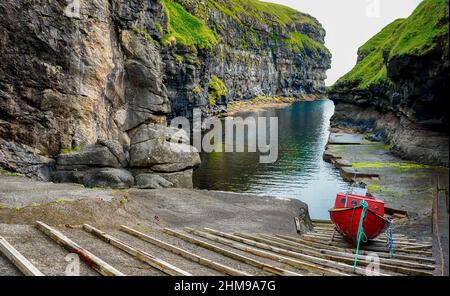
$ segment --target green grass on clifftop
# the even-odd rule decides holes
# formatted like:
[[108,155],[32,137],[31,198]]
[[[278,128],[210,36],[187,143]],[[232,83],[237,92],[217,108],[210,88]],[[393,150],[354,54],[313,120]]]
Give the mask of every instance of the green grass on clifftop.
[[218,41],[216,33],[212,30],[200,19],[186,11],[181,5],[172,0],[161,0],[164,10],[168,20],[168,34],[164,37],[164,41],[170,43],[176,42],[178,44],[189,46],[195,46],[199,48],[203,48],[210,49],[214,48]]
[[275,22],[281,26],[286,27],[295,23],[299,23],[308,24],[315,27],[320,28],[320,24],[312,17],[287,6],[268,2],[264,2],[256,0],[229,0],[225,1],[221,0],[209,0],[208,4],[210,8],[216,9],[240,22],[246,17],[257,21],[258,23],[270,25]]
[[367,89],[374,85],[390,84],[391,82],[387,74],[386,64],[395,57],[399,57],[404,55],[419,56],[424,55],[441,45],[437,41],[444,40],[445,50],[448,50],[448,24],[449,12],[448,8],[449,0],[424,0],[416,9],[411,16],[405,19],[399,19],[388,25],[379,33],[358,49],[358,55],[361,59],[351,71],[338,80],[332,89],[344,84],[353,84],[360,89]]
[[[233,42],[237,43],[236,47],[244,50],[251,45],[257,47],[261,46],[263,35],[269,35],[276,45],[284,44],[287,48],[297,52],[303,51],[316,57],[321,53],[329,53],[324,45],[308,36],[296,31],[296,28],[308,26],[315,32],[324,33],[322,26],[315,18],[287,6],[255,0],[161,0],[162,5],[168,21],[166,33],[163,40],[165,44],[179,44],[187,46],[194,46],[201,49],[212,49],[219,43],[219,34],[227,35],[220,22],[211,21],[211,16],[218,13],[235,21],[241,28],[241,34]],[[260,29],[265,27],[269,29],[269,33]],[[208,27],[212,22],[216,25],[213,27]]]
[[295,52],[306,51],[314,57],[318,57],[319,53],[328,53],[328,49],[322,44],[312,39],[306,35],[298,32],[292,32],[286,42],[288,46],[291,50]]

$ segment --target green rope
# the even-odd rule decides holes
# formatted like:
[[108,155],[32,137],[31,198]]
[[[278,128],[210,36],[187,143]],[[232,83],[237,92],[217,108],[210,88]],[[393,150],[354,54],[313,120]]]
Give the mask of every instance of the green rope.
[[360,218],[358,230],[357,235],[357,246],[355,252],[355,257],[354,262],[353,271],[356,271],[356,267],[358,259],[359,248],[361,240],[364,242],[367,242],[367,237],[365,233],[364,232],[363,225],[363,221],[368,209],[368,204],[364,199],[360,204],[362,208],[361,216]]

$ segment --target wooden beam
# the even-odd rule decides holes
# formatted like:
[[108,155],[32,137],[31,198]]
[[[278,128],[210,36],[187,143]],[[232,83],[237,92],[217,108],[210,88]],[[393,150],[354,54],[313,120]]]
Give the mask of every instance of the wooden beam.
[[328,223],[314,222],[313,220],[312,224],[315,226],[317,226],[325,228],[334,228],[334,224],[330,223]]
[[[315,229],[311,232],[321,234],[330,235],[333,233],[334,229],[334,228],[327,229],[316,227],[313,228]],[[402,235],[398,234],[393,234],[394,239],[397,241],[404,241],[409,242],[416,243],[416,239],[412,239]],[[339,233],[338,233],[341,238],[343,236]]]
[[84,261],[96,271],[100,274],[106,276],[123,276],[125,275],[104,261],[80,246],[71,240],[63,234],[42,222],[38,221],[36,223],[37,228],[50,238],[69,252],[78,254],[81,258]]
[[[432,249],[432,245],[413,245],[401,244],[401,248],[407,250],[421,250]],[[394,239],[394,243],[395,245],[395,241]]]
[[0,235],[0,252],[4,254],[4,256],[26,276],[43,276],[45,275],[41,272],[29,261],[27,259],[2,237]]
[[315,219],[310,220],[313,222],[311,223],[324,224],[332,225],[332,221],[331,220]]
[[[354,251],[345,249],[339,250],[331,250],[325,249],[304,245],[296,244],[276,237],[263,234],[259,235],[275,242],[281,243],[290,246],[297,247],[297,249],[306,248],[322,253],[338,256],[346,257],[350,258],[354,258]],[[416,261],[416,257],[408,258],[409,260],[400,259],[388,256],[384,257],[378,253],[375,254],[380,258],[380,263],[392,264],[405,267],[419,269],[430,270],[434,270],[435,266],[431,264],[424,264]],[[363,252],[365,253],[360,253],[362,259],[363,258],[368,257],[369,253]]]
[[[349,264],[353,264],[354,260],[354,254],[349,254],[349,253],[317,249],[315,250],[302,247],[303,248],[292,246],[288,244],[277,242],[272,239],[261,238],[253,235],[242,234],[240,233],[235,235],[245,238],[277,247],[281,249],[325,259]],[[378,256],[379,263],[379,267],[384,270],[399,273],[416,276],[429,276],[433,273],[425,270],[434,270],[434,266],[424,265],[400,260],[380,258]],[[358,264],[366,266],[372,263],[372,258],[374,257],[361,255],[359,257]]]
[[189,260],[213,269],[220,272],[224,273],[228,275],[237,276],[252,276],[247,273],[224,265],[197,255],[165,242],[133,229],[126,226],[122,225],[121,230],[127,233],[143,240],[163,249],[185,258]]
[[191,276],[191,274],[165,261],[154,256],[139,249],[133,247],[117,239],[110,235],[87,224],[83,224],[83,229],[99,238],[108,243],[129,254],[135,258],[150,265],[151,266],[169,275],[176,276]]
[[[294,252],[271,246],[267,244],[257,242],[215,230],[207,228],[205,228],[206,231],[215,235],[219,236],[239,242],[273,252],[282,255],[292,257],[298,259],[327,267],[333,268],[344,272],[357,274],[362,275],[366,275],[366,271],[364,269],[357,267],[354,269],[352,265],[316,257],[299,253]],[[387,274],[380,273],[376,275],[382,276]]]
[[[433,248],[431,244],[427,244],[411,242],[406,241],[398,239],[398,240],[394,238],[394,243],[396,247],[404,248],[407,249],[411,248],[418,249],[424,249],[424,250]],[[305,234],[305,235],[310,236],[327,239],[331,239],[331,232],[330,234],[326,234],[317,232],[310,232]],[[376,246],[382,246],[382,247],[386,246],[386,241],[379,239],[372,239],[371,241],[370,239],[370,244]],[[339,237],[335,237],[335,241],[344,243],[348,243],[348,242],[343,236],[339,234]]]
[[[288,236],[276,234],[275,237],[283,239],[286,241],[296,243],[302,246],[306,245],[311,246],[317,248],[330,250],[343,251],[347,252],[354,253],[354,249],[342,247],[338,247],[326,244],[323,244],[301,239],[302,238],[296,238]],[[430,258],[415,256],[396,254],[394,254],[392,258],[394,258],[403,260],[407,260],[420,263],[429,264],[434,264],[436,259]],[[390,254],[387,252],[376,252],[380,257],[387,258],[391,258]],[[365,251],[361,249],[358,254],[367,255],[374,252]]]
[[180,232],[167,228],[163,231],[168,234],[179,238],[209,250],[220,254],[233,259],[250,265],[258,268],[262,270],[276,275],[283,276],[301,276],[301,274],[283,269],[276,267],[248,257],[222,248],[197,239],[191,236],[186,235]]
[[[316,237],[308,235],[304,235],[301,237],[305,240],[307,240],[323,244],[348,248],[352,245],[348,243],[335,242],[331,242],[325,238]],[[428,256],[432,256],[432,253],[427,251],[415,250],[409,250],[396,248],[395,251],[397,253],[402,253],[419,255]],[[388,248],[386,247],[375,246],[369,245],[362,245],[361,249],[369,251],[375,251],[388,252]]]
[[319,265],[303,260],[295,259],[283,256],[248,246],[244,244],[236,242],[232,240],[222,238],[212,234],[200,231],[195,230],[190,228],[185,228],[187,232],[194,234],[199,236],[234,248],[255,255],[268,259],[283,263],[302,269],[310,271],[317,272],[323,275],[338,275],[342,276],[349,275],[353,274],[342,272],[333,268],[329,268]]
[[[432,248],[432,245],[423,244],[419,244],[402,240],[394,239],[394,244],[396,249],[402,249],[419,250],[426,251]],[[350,244],[349,241],[339,234],[335,235],[332,241],[332,235],[325,235],[319,234],[319,235],[308,233],[308,236],[311,236],[319,238],[323,238],[324,240],[338,242],[336,243]],[[383,248],[384,247],[388,249],[386,241],[378,239],[373,239],[375,240],[370,240],[369,245]]]

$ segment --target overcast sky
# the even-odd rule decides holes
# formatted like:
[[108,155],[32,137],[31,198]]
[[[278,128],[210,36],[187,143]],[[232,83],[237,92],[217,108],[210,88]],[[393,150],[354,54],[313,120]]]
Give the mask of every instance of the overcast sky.
[[332,64],[332,68],[327,72],[328,78],[326,82],[329,85],[333,84],[337,79],[349,71],[356,64],[357,49],[385,26],[398,18],[408,17],[422,0],[271,0],[265,2],[271,2],[283,4],[309,14],[318,19],[325,29],[327,33],[326,40],[326,45],[333,54]]

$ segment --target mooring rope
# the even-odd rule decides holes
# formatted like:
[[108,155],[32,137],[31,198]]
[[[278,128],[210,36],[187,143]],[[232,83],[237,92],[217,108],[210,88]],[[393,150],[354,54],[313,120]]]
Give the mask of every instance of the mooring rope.
[[387,238],[386,242],[386,246],[390,247],[389,248],[390,257],[392,258],[394,254],[394,246],[393,229],[393,224],[390,220],[389,223],[390,221],[389,229],[386,229],[385,234],[386,238]]
[[394,223],[390,222],[389,233],[389,243],[390,257],[393,257],[394,253],[394,247],[393,230],[393,224]]
[[360,242],[363,241],[364,243],[367,242],[367,237],[364,231],[363,226],[363,221],[366,215],[368,208],[368,204],[364,199],[360,204],[362,208],[359,224],[357,235],[357,244],[355,252],[355,256],[353,268],[353,271],[356,271],[356,265],[357,265]]

